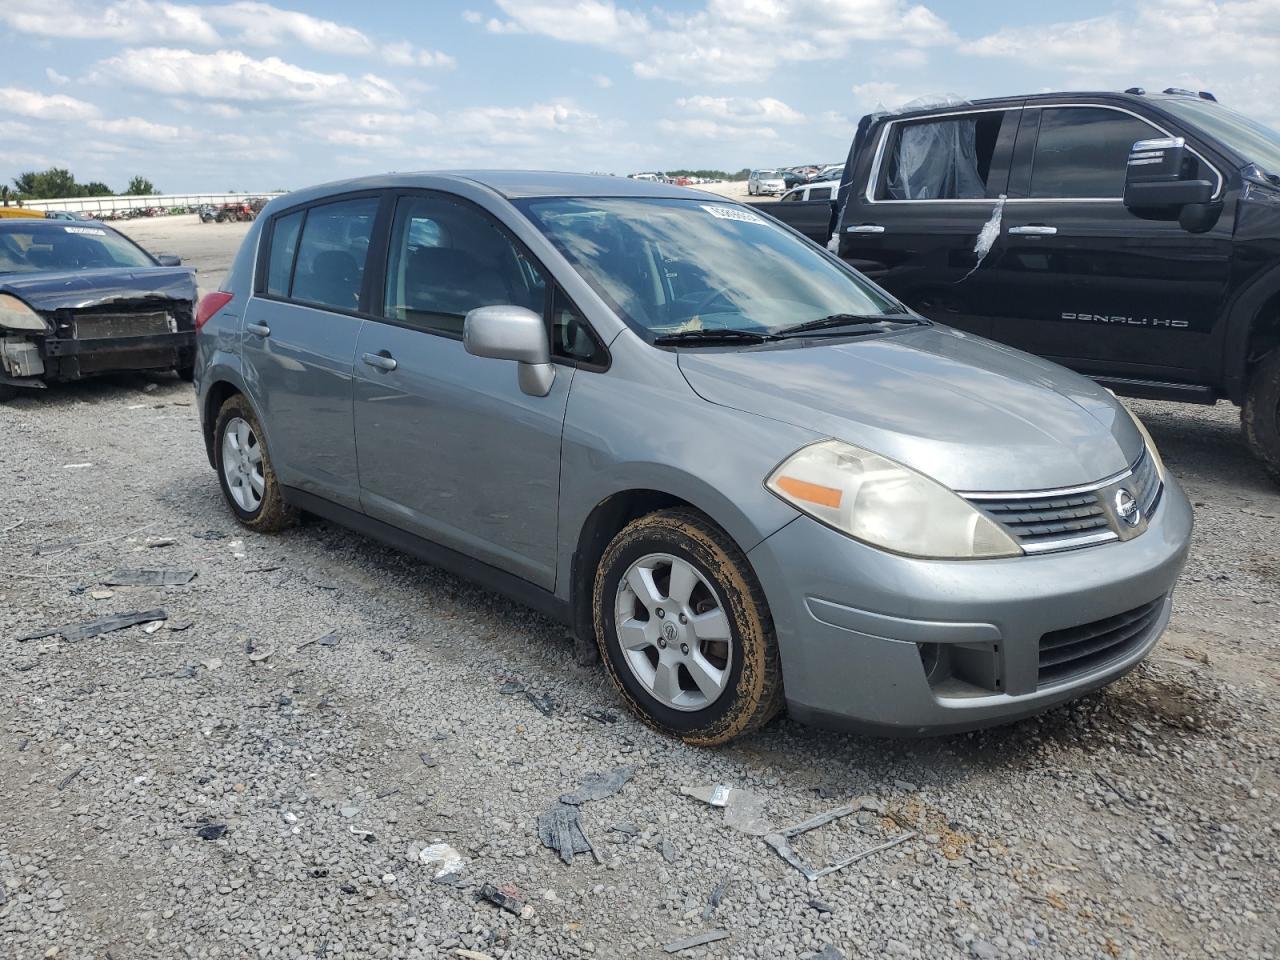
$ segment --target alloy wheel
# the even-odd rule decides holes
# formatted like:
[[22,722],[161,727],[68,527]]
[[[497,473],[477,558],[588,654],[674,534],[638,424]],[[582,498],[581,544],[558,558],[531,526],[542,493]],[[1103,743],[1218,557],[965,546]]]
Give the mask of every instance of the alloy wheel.
[[261,505],[265,489],[262,448],[251,425],[242,417],[234,417],[227,422],[223,434],[222,451],[222,466],[223,476],[232,499],[245,513],[254,513]]

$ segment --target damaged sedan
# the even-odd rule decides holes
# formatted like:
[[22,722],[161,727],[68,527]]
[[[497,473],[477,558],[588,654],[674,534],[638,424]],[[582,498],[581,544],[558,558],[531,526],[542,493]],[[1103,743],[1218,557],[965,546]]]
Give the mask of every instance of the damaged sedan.
[[181,266],[178,256],[154,256],[126,237],[102,224],[29,219],[0,221],[0,400],[11,398],[24,388],[43,388],[50,382],[73,380],[102,373],[174,369],[182,378],[190,380],[194,354],[194,305],[196,287],[193,269]]

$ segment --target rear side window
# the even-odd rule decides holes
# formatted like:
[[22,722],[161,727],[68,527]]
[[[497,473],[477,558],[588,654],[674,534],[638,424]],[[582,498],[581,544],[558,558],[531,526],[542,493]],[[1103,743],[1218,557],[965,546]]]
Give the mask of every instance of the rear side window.
[[1029,195],[1034,198],[1120,198],[1123,194],[1129,153],[1136,141],[1163,136],[1156,128],[1138,118],[1119,111],[1100,108],[1069,107],[1043,109],[1033,161]]
[[275,219],[271,234],[271,244],[268,263],[267,293],[275,296],[287,297],[299,233],[304,215],[304,210]]
[[881,199],[904,200],[934,200],[981,199],[987,197],[987,183],[1005,111],[988,111],[979,113],[897,124],[890,132],[891,139],[882,171],[883,191]]
[[431,331],[461,337],[465,313],[479,306],[515,304],[544,315],[546,290],[543,275],[521,246],[508,237],[489,217],[473,207],[437,197],[406,197],[397,204],[389,251],[385,296],[385,316]]
[[808,195],[808,200],[830,200],[832,192],[830,187],[826,188],[817,188],[811,189]]
[[346,311],[361,310],[360,295],[372,229],[379,202],[377,197],[341,201],[312,207],[306,211],[296,258],[290,297],[295,300]]

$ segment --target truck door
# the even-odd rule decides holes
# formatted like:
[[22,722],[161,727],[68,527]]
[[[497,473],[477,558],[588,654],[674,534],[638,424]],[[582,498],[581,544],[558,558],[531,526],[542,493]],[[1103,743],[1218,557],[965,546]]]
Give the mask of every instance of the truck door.
[[869,164],[855,156],[856,181],[850,190],[840,224],[840,255],[909,305],[934,320],[981,334],[988,334],[1001,303],[999,290],[986,266],[977,270],[976,239],[995,211],[999,196],[1004,193],[1020,110],[1019,106],[973,110],[951,110],[937,115],[888,121],[859,152],[874,151]]
[[[1127,380],[1203,383],[1212,351],[1209,338],[1228,279],[1232,216],[1228,208],[1209,232],[1192,234],[1173,221],[1142,219],[1126,209],[1122,201],[1128,156],[1135,141],[1170,135],[1169,131],[1126,109],[1102,104],[1027,105],[1017,138],[1005,214],[998,274],[1007,306],[994,321],[993,337],[1108,381],[1108,374]],[[1221,174],[1201,157],[1202,176],[1224,188]]]

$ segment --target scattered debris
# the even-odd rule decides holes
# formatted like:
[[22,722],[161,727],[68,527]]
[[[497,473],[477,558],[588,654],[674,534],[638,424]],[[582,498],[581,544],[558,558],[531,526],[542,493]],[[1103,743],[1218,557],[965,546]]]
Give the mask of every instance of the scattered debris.
[[810,955],[808,960],[846,960],[845,954],[838,948],[832,944],[827,944],[818,952]]
[[595,773],[590,775],[576,791],[561,795],[559,802],[576,806],[586,802],[603,799],[616,793],[635,776],[635,767],[618,767],[606,774]]
[[496,960],[491,955],[464,948],[457,948],[454,952],[454,956],[467,960]]
[[81,774],[86,768],[86,767],[82,765],[63,779],[58,786],[59,791],[63,790]]
[[192,533],[193,538],[203,540],[209,540],[209,541],[225,539],[228,535],[214,529],[209,529],[202,532]]
[[162,621],[153,621],[146,624],[143,628],[143,632],[148,635],[154,634],[156,632],[164,625]]
[[185,620],[183,621],[170,621],[165,624],[167,630],[178,632],[184,631],[193,626],[194,621],[190,620]]
[[501,695],[518,695],[527,692],[524,684],[514,681],[508,681],[501,686],[497,692]]
[[660,838],[658,848],[661,855],[665,862],[672,863],[676,860],[677,856],[674,848],[668,839],[665,836]]
[[525,908],[525,903],[518,895],[518,890],[512,884],[503,884],[500,888],[490,883],[486,883],[478,890],[478,896],[500,908],[516,915],[521,915]]
[[357,816],[360,812],[360,808],[353,805],[341,807],[339,812],[342,817],[349,819]]
[[610,711],[599,709],[601,710],[583,711],[583,716],[602,724],[612,724],[618,722],[618,715]]
[[437,868],[433,876],[434,880],[441,880],[460,873],[465,867],[465,862],[461,855],[449,844],[441,842],[436,842],[421,849],[417,855],[418,862],[424,865]]
[[553,715],[555,708],[555,704],[549,694],[538,695],[526,690],[525,696],[528,701],[545,716],[549,717]]
[[764,837],[764,841],[770,846],[785,860],[799,871],[811,882],[819,878],[843,869],[861,860],[918,836],[916,831],[912,830],[890,840],[820,869],[816,869],[807,864],[788,842],[797,836],[854,813],[856,808],[851,805],[846,805],[816,816],[801,823]]
[[225,833],[228,827],[224,824],[208,824],[199,828],[196,832],[201,839],[208,841],[215,841],[221,838]]
[[237,539],[231,541],[228,545],[234,559],[245,559],[246,555],[244,548],[244,544],[243,540]]
[[326,647],[334,647],[338,645],[339,641],[339,637],[336,630],[316,638],[306,641],[299,645],[296,649],[300,651],[313,644]]
[[816,898],[809,898],[808,905],[820,914],[833,914],[833,908],[824,901]]
[[640,834],[641,830],[638,825],[631,821],[622,821],[612,825],[609,831],[620,833],[630,837],[634,837]]
[[167,619],[167,614],[162,608],[148,611],[116,614],[75,625],[69,625],[50,629],[18,638],[18,643],[60,635],[69,642],[76,642],[152,621],[162,621]]
[[157,538],[148,538],[144,545],[148,548],[160,548],[172,546],[176,544],[177,540],[171,537],[159,537]]
[[729,938],[731,934],[726,930],[717,930],[696,935],[666,944],[663,948],[666,953],[672,954]]
[[581,853],[591,853],[599,860],[598,855],[581,828],[579,807],[555,801],[538,819],[537,824],[540,839],[545,846],[558,852],[563,862],[571,865],[576,854]]
[[732,867],[730,872],[712,891],[703,912],[702,919],[705,921],[710,920],[721,904],[729,884],[732,878]]
[[251,663],[260,663],[265,661],[271,657],[271,650],[255,650],[257,649],[249,651],[248,658]]
[[419,755],[424,766],[428,768],[433,768],[437,766],[437,761],[432,756],[425,752],[421,752]]
[[119,569],[102,582],[107,586],[172,586],[185,585],[195,578],[196,572],[192,570],[176,569]]
[[62,468],[71,470],[91,468],[95,465],[91,462],[83,462],[79,463],[64,464]]
[[774,832],[775,828],[765,815],[765,798],[751,792],[721,784],[679,788],[682,794],[702,801],[712,806],[725,808],[724,823],[731,828],[753,836],[765,836]]
[[98,589],[89,592],[91,599],[98,600],[104,600],[114,597],[114,591],[107,589]]
[[268,565],[249,569],[244,572],[252,574],[255,573],[262,573],[273,572],[281,569],[281,565]]
[[377,653],[380,659],[384,662],[391,663],[394,659],[394,655],[390,652],[383,649],[375,649],[375,653]]

